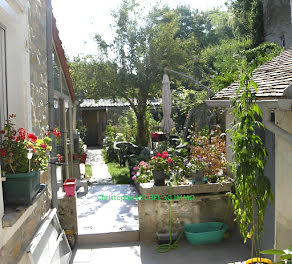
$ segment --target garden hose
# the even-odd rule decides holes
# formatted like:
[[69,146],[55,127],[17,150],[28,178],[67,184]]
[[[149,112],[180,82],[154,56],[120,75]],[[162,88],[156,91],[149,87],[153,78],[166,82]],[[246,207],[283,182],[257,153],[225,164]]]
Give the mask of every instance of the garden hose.
[[172,186],[170,183],[170,196],[171,198],[169,204],[169,243],[167,244],[162,244],[157,247],[156,250],[159,253],[164,253],[168,252],[172,249],[178,249],[179,247],[178,243],[181,238],[183,234],[184,233],[180,233],[180,234],[174,243],[172,245],[172,238],[171,234],[172,230],[172,222],[171,218],[172,204]]

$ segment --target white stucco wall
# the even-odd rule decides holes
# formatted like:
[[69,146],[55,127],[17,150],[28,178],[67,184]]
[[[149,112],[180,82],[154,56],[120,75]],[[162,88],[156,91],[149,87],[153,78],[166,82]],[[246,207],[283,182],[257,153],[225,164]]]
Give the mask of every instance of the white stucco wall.
[[18,126],[22,126],[31,131],[30,86],[30,76],[29,44],[28,6],[27,1],[17,0],[10,0],[5,3],[0,1],[0,23],[4,27],[6,34],[6,56],[7,76],[8,106],[8,114],[16,114],[16,118],[14,121]]
[[[292,145],[289,145],[289,143],[280,137],[276,135],[275,140],[276,174],[275,206],[276,210],[275,215],[275,248],[280,249],[284,249],[289,247],[292,243],[292,204],[291,206],[292,198]],[[276,111],[275,116],[277,125],[289,132],[292,133],[292,111]]]
[[[6,79],[8,95],[8,114],[16,114],[15,123],[28,129],[31,129],[30,110],[30,92],[29,53],[28,46],[29,48],[28,38],[29,34],[28,19],[28,10],[27,1],[21,0],[9,0],[5,1],[0,1],[0,23],[6,34],[6,61],[7,79]],[[2,182],[0,182],[0,249],[5,243],[5,233],[2,227],[2,216],[4,215],[4,211],[2,193]]]

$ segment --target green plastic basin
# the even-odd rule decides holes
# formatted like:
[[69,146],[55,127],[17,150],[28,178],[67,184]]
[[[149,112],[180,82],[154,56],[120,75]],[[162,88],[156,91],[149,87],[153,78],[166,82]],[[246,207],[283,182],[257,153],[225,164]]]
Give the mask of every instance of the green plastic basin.
[[191,245],[200,245],[205,244],[218,243],[223,239],[224,235],[229,226],[225,224],[220,222],[202,222],[204,223],[200,223],[185,225],[184,228],[184,232],[186,237],[188,241]]

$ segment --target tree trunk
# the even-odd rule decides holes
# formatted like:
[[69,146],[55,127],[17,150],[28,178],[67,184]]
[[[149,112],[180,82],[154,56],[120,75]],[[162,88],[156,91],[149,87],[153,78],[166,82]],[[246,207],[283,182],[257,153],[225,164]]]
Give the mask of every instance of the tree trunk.
[[146,106],[144,110],[141,109],[136,115],[137,119],[137,131],[136,140],[138,145],[143,146],[147,146],[148,144],[149,133],[148,128],[148,122],[146,118]]
[[137,119],[137,131],[136,140],[138,145],[143,146],[147,146],[148,144],[149,133],[148,126],[148,122],[146,116],[147,107],[147,103],[148,93],[146,89],[140,89],[137,101],[138,102],[137,107],[136,115]]

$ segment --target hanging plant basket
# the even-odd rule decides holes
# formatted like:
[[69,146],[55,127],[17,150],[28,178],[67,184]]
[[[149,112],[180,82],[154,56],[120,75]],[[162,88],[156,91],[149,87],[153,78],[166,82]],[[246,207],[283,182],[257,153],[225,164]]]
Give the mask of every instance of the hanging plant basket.
[[33,199],[40,190],[40,171],[34,171],[29,173],[25,173],[5,174],[6,180],[3,184],[3,191],[4,201],[5,205],[16,205],[14,206],[30,205]]

